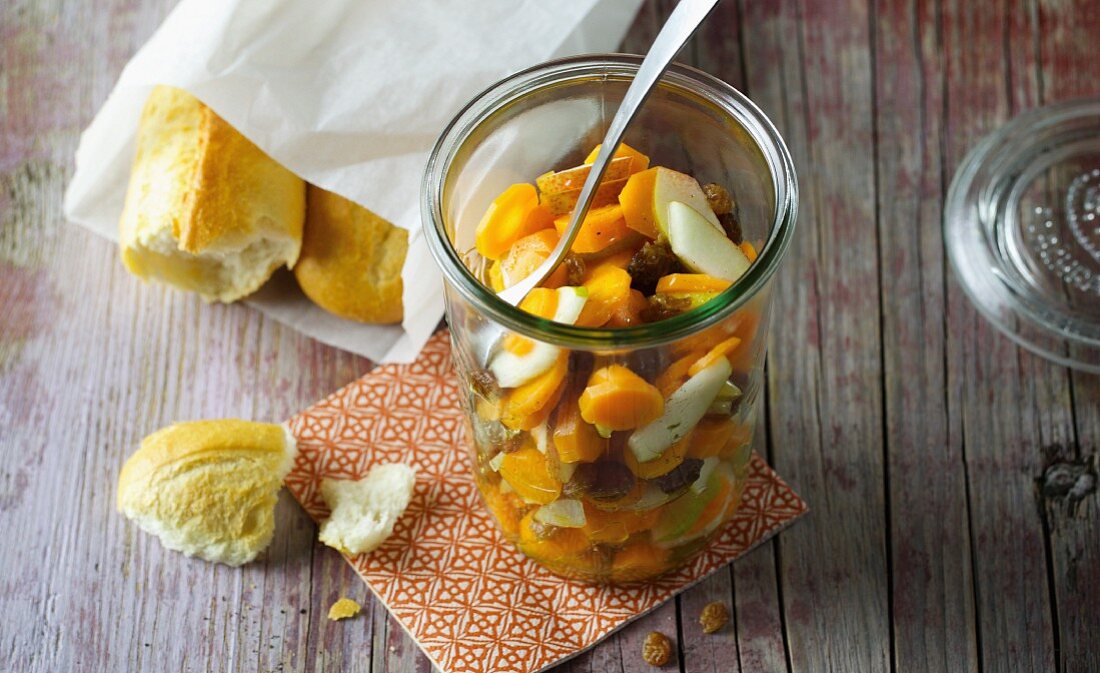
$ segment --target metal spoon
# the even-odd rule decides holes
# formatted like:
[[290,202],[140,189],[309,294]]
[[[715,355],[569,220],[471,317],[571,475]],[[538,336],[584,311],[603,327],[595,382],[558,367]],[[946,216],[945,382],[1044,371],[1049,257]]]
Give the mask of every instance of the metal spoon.
[[570,222],[557,245],[544,262],[529,275],[515,284],[497,294],[499,298],[517,307],[532,290],[539,286],[562,262],[578,233],[598,186],[623,138],[626,129],[676,55],[694,33],[719,0],[681,0],[660,31],[634,77],[606,133],[599,153],[582,188]]

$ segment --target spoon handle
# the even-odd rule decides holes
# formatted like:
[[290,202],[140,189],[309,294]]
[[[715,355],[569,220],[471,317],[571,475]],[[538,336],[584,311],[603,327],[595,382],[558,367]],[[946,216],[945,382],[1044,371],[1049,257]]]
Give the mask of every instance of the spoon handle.
[[680,0],[659,33],[641,64],[608,128],[599,153],[582,188],[570,222],[557,245],[544,262],[525,278],[497,295],[511,305],[517,305],[536,287],[557,268],[569,250],[589,209],[593,196],[617,149],[627,128],[669,65],[719,0]]

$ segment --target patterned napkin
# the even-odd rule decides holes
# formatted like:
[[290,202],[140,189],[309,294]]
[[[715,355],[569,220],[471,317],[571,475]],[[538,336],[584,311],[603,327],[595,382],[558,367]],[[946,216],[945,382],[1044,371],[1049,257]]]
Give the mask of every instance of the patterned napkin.
[[435,334],[416,361],[408,365],[384,365],[289,420],[301,450],[285,485],[317,522],[329,516],[318,487],[322,478],[358,479],[379,463],[406,462],[418,468],[414,498],[389,540],[372,554],[349,558],[349,562],[443,673],[533,672],[547,668],[590,647],[627,622],[642,615],[770,537],[806,511],[806,504],[755,454],[739,511],[711,546],[689,564],[650,583],[623,587],[595,586],[559,578],[528,560],[503,539],[482,503],[469,468],[457,380],[452,370],[448,332]]

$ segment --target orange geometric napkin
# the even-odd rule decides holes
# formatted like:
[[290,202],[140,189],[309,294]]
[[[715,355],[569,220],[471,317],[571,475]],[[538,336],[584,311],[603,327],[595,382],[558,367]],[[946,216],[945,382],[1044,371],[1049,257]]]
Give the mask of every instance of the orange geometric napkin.
[[289,420],[299,443],[299,455],[285,484],[314,520],[323,521],[329,513],[319,492],[321,478],[359,479],[377,464],[402,461],[417,467],[414,497],[390,538],[375,552],[348,559],[350,563],[443,673],[534,672],[577,654],[759,544],[805,512],[806,504],[755,454],[752,460],[742,505],[716,541],[690,564],[647,584],[622,587],[595,586],[559,578],[524,557],[503,539],[480,499],[469,468],[457,379],[452,370],[448,332],[437,333],[411,365],[384,365]]

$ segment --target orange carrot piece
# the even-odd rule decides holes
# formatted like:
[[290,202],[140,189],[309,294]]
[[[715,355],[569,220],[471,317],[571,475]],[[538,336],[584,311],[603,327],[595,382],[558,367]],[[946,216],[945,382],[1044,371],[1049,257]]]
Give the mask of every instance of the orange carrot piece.
[[755,261],[757,258],[757,252],[753,244],[747,241],[743,241],[740,245],[740,248],[745,255],[749,259],[750,263]]
[[618,307],[629,300],[631,277],[625,270],[609,263],[603,263],[590,271],[584,285],[589,292],[588,297],[576,322],[578,326],[599,327],[607,323]]
[[[633,231],[627,227],[619,204],[610,204],[589,210],[571,247],[572,252],[583,254],[598,252],[619,240],[627,237]],[[571,221],[572,213],[567,213],[554,219],[553,224],[559,235],[563,234]]]
[[728,288],[732,283],[729,281],[704,274],[688,273],[676,273],[664,276],[660,278],[656,287],[656,293],[706,293],[721,292]]
[[726,447],[739,425],[733,420],[727,417],[721,418],[704,418],[697,425],[694,432],[687,450],[687,457],[699,459],[703,459],[719,455]]
[[687,537],[693,536],[703,531],[717,519],[725,515],[727,509],[729,497],[733,491],[733,485],[729,479],[721,478],[721,483],[717,492],[701,510],[696,521],[686,532]]
[[692,430],[685,436],[667,448],[655,459],[645,462],[639,462],[631,450],[625,451],[623,455],[625,465],[640,479],[651,479],[661,476],[670,472],[682,463],[688,451],[694,430]]
[[669,569],[668,558],[668,551],[653,544],[643,539],[637,539],[615,552],[612,562],[611,579],[617,582],[630,582],[648,579],[663,573]]
[[568,370],[568,354],[563,351],[549,370],[504,395],[501,422],[506,426],[513,429],[528,430],[536,426],[547,417],[552,407],[560,397],[564,388],[562,384]]
[[675,361],[663,372],[657,377],[655,384],[664,398],[668,397],[686,381],[689,376],[688,372],[692,365],[703,356],[698,351],[687,355]]
[[497,484],[490,484],[483,487],[481,491],[486,504],[500,525],[505,534],[513,537],[519,534],[519,529],[521,518],[521,513],[525,507],[521,499],[513,493],[502,493]]
[[737,335],[726,339],[720,342],[711,349],[707,354],[700,358],[694,363],[688,371],[689,376],[693,376],[703,370],[712,365],[721,358],[726,357],[740,345],[741,340]]
[[510,186],[492,202],[476,229],[475,246],[479,253],[487,259],[496,260],[500,259],[516,241],[534,232],[552,226],[552,214],[548,208],[539,204],[538,196],[534,186],[526,183],[518,183]]
[[587,462],[595,462],[607,449],[610,440],[601,437],[593,426],[582,419],[576,400],[560,405],[555,425],[554,442],[559,460],[564,463]]
[[545,537],[535,532],[542,526],[537,526],[533,518],[535,509],[525,515],[519,524],[520,532],[519,548],[526,554],[533,558],[554,564],[560,564],[569,557],[587,548],[590,544],[579,528],[557,528],[549,535]]
[[[506,288],[520,281],[532,272],[549,256],[559,239],[556,229],[551,228],[541,230],[523,237],[516,241],[501,260],[500,269],[503,284]],[[541,286],[548,288],[556,288],[564,285],[567,279],[567,270],[564,265],[558,267],[554,272]]]
[[528,446],[505,454],[500,466],[500,475],[515,491],[521,497],[540,504],[547,504],[554,501],[561,493],[562,484],[555,474],[545,456],[533,446]]
[[629,536],[637,532],[651,528],[655,525],[660,513],[659,509],[637,512],[631,510],[605,511],[586,503],[585,510],[586,525],[581,529],[590,542],[618,544],[626,541]]
[[[650,158],[625,143],[621,143],[615,153],[615,158],[627,156],[632,158],[630,169],[631,174],[640,172],[649,168]],[[589,165],[594,163],[602,147],[602,144],[597,144],[583,162]]]
[[640,291],[631,289],[626,301],[617,305],[614,309],[610,318],[606,324],[609,327],[627,327],[642,324],[641,313],[648,305],[646,298]]
[[631,175],[619,194],[619,201],[623,208],[623,213],[627,226],[651,239],[656,239],[658,231],[654,222],[653,197],[656,172],[656,168],[651,168]]
[[659,417],[664,412],[664,398],[656,388],[626,367],[614,364],[596,370],[590,377],[587,386],[578,401],[582,418],[587,422],[607,427],[613,430],[627,430],[642,426]]

